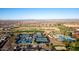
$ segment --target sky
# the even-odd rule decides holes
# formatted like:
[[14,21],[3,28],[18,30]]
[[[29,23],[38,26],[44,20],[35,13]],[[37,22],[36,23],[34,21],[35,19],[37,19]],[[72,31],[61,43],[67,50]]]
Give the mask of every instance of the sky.
[[79,8],[0,8],[0,19],[6,20],[7,19],[11,19],[9,20],[16,19],[14,20],[18,19],[22,19],[20,20],[25,19],[79,19]]

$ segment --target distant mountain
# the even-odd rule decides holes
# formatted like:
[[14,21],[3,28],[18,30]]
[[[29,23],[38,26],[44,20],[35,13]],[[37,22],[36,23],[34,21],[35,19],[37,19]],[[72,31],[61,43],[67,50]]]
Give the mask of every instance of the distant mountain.
[[79,19],[17,19],[15,20],[11,19],[7,20],[9,19],[5,20],[0,19],[0,23],[3,22],[25,22],[23,21],[28,22],[79,22]]

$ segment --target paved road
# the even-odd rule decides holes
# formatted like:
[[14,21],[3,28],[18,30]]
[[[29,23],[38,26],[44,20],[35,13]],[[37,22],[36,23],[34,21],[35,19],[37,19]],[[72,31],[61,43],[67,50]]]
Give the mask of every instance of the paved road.
[[62,43],[64,42],[59,41],[53,37],[52,38],[49,34],[48,36],[51,44],[52,42],[54,46],[55,45],[65,46],[66,45]]

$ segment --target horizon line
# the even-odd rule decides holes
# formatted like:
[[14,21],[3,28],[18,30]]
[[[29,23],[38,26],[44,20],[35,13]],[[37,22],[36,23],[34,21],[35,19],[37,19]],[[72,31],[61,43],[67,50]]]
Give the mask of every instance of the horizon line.
[[79,20],[79,19],[71,19],[73,18],[70,19],[66,18],[68,19],[0,19],[1,20],[60,20],[58,21],[62,20],[60,21],[67,20]]

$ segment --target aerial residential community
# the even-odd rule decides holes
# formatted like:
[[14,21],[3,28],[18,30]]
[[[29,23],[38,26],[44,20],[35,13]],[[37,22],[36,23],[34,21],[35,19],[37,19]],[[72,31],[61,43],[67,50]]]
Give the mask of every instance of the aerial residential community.
[[75,0],[0,0],[0,59],[75,59],[73,58],[78,59],[79,57],[79,1]]
[[3,51],[78,51],[79,49],[79,26],[78,22],[79,24],[78,20],[77,22],[67,22],[57,21],[59,22],[55,21],[46,21],[32,20],[34,21],[30,20],[31,21],[23,20],[16,21],[14,20],[10,21],[6,20],[8,21],[0,21],[0,50]]
[[75,8],[0,8],[0,51],[79,51],[79,9]]

